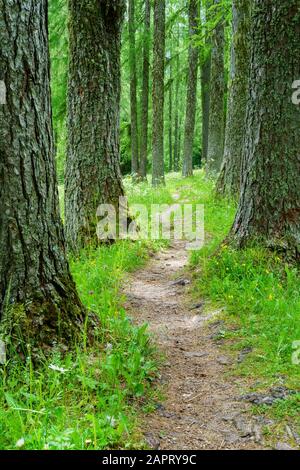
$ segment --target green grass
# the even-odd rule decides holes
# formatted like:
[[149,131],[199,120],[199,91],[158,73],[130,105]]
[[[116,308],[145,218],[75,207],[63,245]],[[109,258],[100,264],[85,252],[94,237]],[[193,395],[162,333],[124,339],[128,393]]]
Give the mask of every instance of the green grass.
[[[139,430],[139,415],[142,408],[151,409],[153,392],[151,386],[157,372],[158,357],[149,339],[146,325],[139,327],[134,326],[122,307],[121,285],[127,273],[139,268],[147,259],[149,250],[157,250],[166,244],[164,240],[151,241],[122,241],[110,246],[102,246],[95,250],[83,250],[77,258],[71,260],[71,269],[83,303],[90,309],[97,313],[101,322],[101,335],[97,343],[86,349],[84,335],[81,347],[63,357],[57,351],[37,368],[33,367],[29,352],[25,362],[19,357],[11,358],[6,366],[0,368],[0,449],[13,449],[19,446],[23,449],[93,449],[116,448],[140,448],[144,447]],[[164,188],[154,190],[145,184],[133,186],[128,179],[125,183],[130,204],[143,201],[149,208],[152,203],[166,203],[172,200],[169,190]],[[60,186],[60,197],[63,204],[63,188]]]
[[[225,312],[222,317],[225,321],[224,336],[226,347],[236,358],[238,351],[250,346],[254,349],[242,363],[234,368],[233,374],[245,377],[250,386],[254,389],[267,390],[270,386],[281,384],[296,390],[300,390],[300,366],[292,363],[293,341],[300,341],[300,289],[299,268],[289,265],[278,255],[258,246],[237,250],[223,243],[234,220],[235,208],[235,201],[215,199],[213,185],[198,178],[190,181],[192,194],[201,194],[199,202],[205,201],[206,231],[208,235],[205,247],[199,251],[192,252],[190,260],[195,279],[193,293],[196,297],[203,297],[207,299],[209,308],[225,307]],[[277,403],[271,407],[262,407],[260,412],[282,420],[292,418],[300,428],[300,393],[285,401]]]

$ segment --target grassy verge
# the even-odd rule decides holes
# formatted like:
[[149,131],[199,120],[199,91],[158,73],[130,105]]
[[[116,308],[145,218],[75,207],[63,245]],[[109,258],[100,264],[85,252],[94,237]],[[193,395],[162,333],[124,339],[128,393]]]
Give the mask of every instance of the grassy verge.
[[[300,366],[294,363],[298,358],[297,350],[293,349],[294,342],[300,340],[300,292],[299,271],[297,267],[287,265],[279,256],[259,247],[253,247],[238,251],[222,244],[234,219],[235,203],[227,200],[216,200],[211,186],[200,178],[189,181],[193,193],[200,194],[198,201],[205,203],[207,240],[204,249],[192,253],[190,261],[195,273],[194,294],[206,298],[210,306],[225,307],[224,319],[225,325],[222,334],[227,349],[234,357],[245,348],[253,349],[242,362],[234,367],[233,374],[246,377],[251,390],[266,390],[275,385],[283,385],[296,391],[300,391]],[[298,393],[283,401],[279,401],[272,406],[255,407],[254,412],[276,417],[284,425],[291,417],[300,432],[300,394]],[[216,249],[221,243],[221,248],[216,254]]]
[[[84,347],[85,337],[77,351],[70,353],[63,357],[57,351],[38,368],[34,368],[28,350],[28,356],[25,362],[15,357],[4,367],[0,367],[0,449],[93,449],[116,448],[142,448],[143,444],[138,428],[137,411],[150,402],[152,393],[151,385],[156,375],[157,361],[155,352],[150,343],[146,326],[137,327],[132,324],[122,306],[121,284],[127,273],[136,269],[144,263],[150,250],[157,250],[166,243],[159,240],[154,242],[138,242],[122,241],[110,246],[103,246],[95,250],[84,250],[78,258],[71,260],[71,269],[81,297],[85,305],[99,315],[102,327],[99,343],[90,348]],[[170,194],[166,188],[157,191],[146,185],[133,186],[130,182],[125,181],[129,203],[142,202],[148,206],[153,203],[172,201]]]

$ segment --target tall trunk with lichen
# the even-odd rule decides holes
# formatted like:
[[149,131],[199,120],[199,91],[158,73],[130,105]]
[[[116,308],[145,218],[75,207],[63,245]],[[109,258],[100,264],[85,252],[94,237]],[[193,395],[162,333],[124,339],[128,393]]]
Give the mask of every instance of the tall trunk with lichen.
[[[224,143],[225,119],[224,104],[225,90],[224,67],[224,45],[225,41],[224,26],[224,19],[221,17],[212,34],[211,72],[210,89],[210,101],[209,124],[207,160],[207,169],[209,174],[214,174],[219,173],[223,157]],[[219,15],[219,9],[222,8],[221,0],[214,0],[215,14]]]
[[150,0],[145,0],[144,11],[145,18],[144,19],[143,53],[142,92],[141,115],[141,128],[140,151],[140,175],[142,179],[145,179],[147,175],[148,142],[149,100],[149,80],[150,58],[150,33],[151,11],[151,5]]
[[135,0],[129,0],[128,5],[128,18],[129,40],[129,56],[130,78],[130,105],[131,127],[131,171],[133,176],[137,175],[139,171],[139,147],[138,130],[137,107],[137,81],[136,58],[135,24]]
[[298,0],[283,0],[276,2],[269,0],[254,0],[252,5],[251,32],[250,86],[246,117],[246,129],[242,177],[242,187],[238,210],[231,235],[240,246],[253,241],[259,241],[271,248],[282,251],[291,258],[300,259],[300,160],[299,153],[300,131],[300,109],[292,101],[292,83],[299,78],[300,62],[300,6]]
[[201,95],[202,117],[202,157],[201,159],[204,165],[207,161],[208,145],[209,123],[210,97],[210,90],[211,68],[211,38],[207,27],[207,23],[210,17],[209,9],[211,6],[210,4],[212,0],[206,0],[205,5],[205,9],[203,6],[203,12],[205,15],[205,20],[202,24],[202,31],[204,35],[204,46],[201,51],[200,65],[201,71]]
[[190,41],[188,57],[188,67],[187,90],[186,106],[185,125],[184,137],[183,158],[183,164],[182,173],[185,178],[193,174],[193,149],[196,111],[197,93],[198,70],[199,48],[195,42],[195,38],[198,33],[199,19],[200,14],[199,5],[199,0],[189,0],[189,37]]
[[175,107],[174,114],[174,152],[173,150],[174,170],[175,172],[179,171],[180,148],[179,141],[179,128],[180,94],[180,62],[179,58],[180,40],[180,31],[178,27],[177,35],[176,68],[176,76],[175,81],[176,79],[175,92],[175,99],[174,103]]
[[99,204],[108,203],[118,207],[119,197],[124,195],[120,167],[120,122],[120,65],[121,29],[125,7],[125,0],[69,0],[69,44],[70,52],[68,94],[68,143],[65,178],[65,230],[68,247],[73,250],[97,241],[96,236],[96,227],[97,223],[96,212]]
[[47,9],[47,0],[25,2],[20,0],[5,1],[0,0],[0,79],[6,86],[6,99],[0,106],[0,306],[1,330],[9,335],[15,344],[19,341],[48,349],[56,341],[69,343],[81,330],[85,314],[70,273],[65,252],[63,230],[59,212],[50,96]]
[[217,191],[222,194],[234,195],[238,194],[240,187],[241,166],[243,150],[245,131],[246,106],[248,97],[249,71],[249,59],[250,61],[249,46],[250,12],[250,0],[233,0],[232,8],[233,14],[233,31],[231,55],[230,85],[228,102],[224,154],[221,170],[217,184]]
[[164,183],[164,88],[165,66],[165,0],[154,0],[154,28],[153,51],[153,76],[152,99],[152,113],[153,111],[152,128],[152,181],[153,187]]

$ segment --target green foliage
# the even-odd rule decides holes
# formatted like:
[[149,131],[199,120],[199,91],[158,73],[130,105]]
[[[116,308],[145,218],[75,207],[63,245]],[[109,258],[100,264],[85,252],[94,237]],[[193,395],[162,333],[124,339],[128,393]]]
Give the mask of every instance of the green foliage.
[[67,10],[67,0],[51,0],[49,3],[49,32],[50,48],[51,70],[51,85],[54,129],[57,153],[56,157],[59,183],[63,182],[66,138],[66,104],[67,82],[68,56],[68,43],[67,20],[68,15]]

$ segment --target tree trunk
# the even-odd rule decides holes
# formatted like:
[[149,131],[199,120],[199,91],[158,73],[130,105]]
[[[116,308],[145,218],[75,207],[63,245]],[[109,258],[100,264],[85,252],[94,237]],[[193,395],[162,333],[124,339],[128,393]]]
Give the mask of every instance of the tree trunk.
[[65,203],[66,235],[68,247],[74,250],[96,241],[96,211],[99,204],[108,203],[118,207],[119,197],[124,196],[120,168],[120,151],[119,147],[120,129],[120,63],[121,29],[125,5],[124,0],[69,0],[70,61],[69,66],[68,101],[68,144],[65,181]]
[[173,168],[173,79],[172,54],[170,49],[170,53],[169,76],[169,171],[171,172]]
[[139,156],[138,133],[137,106],[137,82],[136,59],[135,29],[135,0],[129,0],[128,5],[128,16],[129,38],[129,55],[130,77],[130,98],[131,120],[131,169],[133,177],[138,175],[139,169]]
[[144,180],[147,175],[148,142],[148,127],[149,105],[149,80],[150,58],[150,31],[151,11],[151,7],[150,0],[145,0],[145,12],[144,27],[143,50],[143,71],[142,94],[142,99],[141,126],[141,134],[140,157],[140,175]]
[[[209,126],[207,165],[208,173],[215,174],[220,171],[223,156],[224,144],[224,128],[225,124],[224,103],[225,86],[224,79],[224,24],[222,18],[212,33],[212,39],[211,75],[210,101]],[[214,0],[215,5],[221,5],[220,0]]]
[[300,259],[300,162],[299,153],[300,131],[300,108],[292,103],[292,83],[299,78],[300,62],[300,25],[299,21],[300,7],[298,0],[283,0],[276,2],[269,0],[253,0],[251,39],[250,88],[246,119],[245,150],[242,177],[242,186],[239,207],[232,231],[232,235],[241,247],[250,241],[260,240],[269,247],[281,250],[295,258]]
[[6,104],[0,105],[0,197],[1,204],[0,219],[0,307],[1,331],[9,336],[15,343],[33,343],[37,348],[53,346],[53,341],[69,343],[80,332],[85,314],[70,273],[65,253],[63,230],[59,212],[58,193],[56,176],[50,93],[47,11],[47,1],[26,2],[19,0],[6,1],[0,0],[0,80],[4,81],[7,91]]
[[192,176],[193,172],[193,148],[195,124],[197,93],[197,83],[199,52],[199,48],[194,42],[195,37],[198,33],[199,18],[200,14],[199,9],[199,0],[189,0],[189,35],[190,41],[188,57],[188,69],[187,92],[186,105],[185,128],[184,139],[183,162],[183,169],[182,173],[184,177]]
[[164,184],[164,85],[165,63],[165,0],[154,0],[154,31],[153,54],[153,79],[152,102],[153,121],[152,138],[152,185],[156,186],[160,184]]
[[179,107],[180,102],[179,98],[180,78],[181,80],[180,73],[179,48],[180,48],[179,30],[178,28],[177,45],[176,70],[176,76],[175,99],[175,106],[174,129],[174,168],[175,172],[179,172],[179,116]]
[[245,131],[246,106],[248,97],[249,63],[250,59],[249,48],[250,6],[250,0],[233,0],[233,37],[231,55],[230,89],[229,93],[224,153],[222,166],[217,185],[217,191],[222,194],[235,195],[240,191],[240,177]]
[[[211,39],[209,34],[205,31],[205,47],[202,55],[201,64],[201,94],[202,116],[202,162],[205,163],[207,162],[208,145],[209,121],[210,99],[210,91],[211,69]],[[209,17],[208,12],[208,5],[206,2],[206,11],[205,16],[207,21]],[[203,29],[207,27],[205,25]]]

